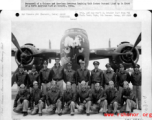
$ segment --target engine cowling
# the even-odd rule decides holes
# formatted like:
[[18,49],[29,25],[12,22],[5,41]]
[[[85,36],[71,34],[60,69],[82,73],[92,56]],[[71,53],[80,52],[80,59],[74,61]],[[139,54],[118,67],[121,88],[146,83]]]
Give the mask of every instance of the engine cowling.
[[113,67],[118,68],[118,64],[121,63],[123,63],[126,68],[132,67],[131,57],[133,59],[134,63],[137,63],[139,59],[139,52],[137,48],[135,48],[132,52],[131,50],[133,47],[133,45],[129,43],[125,42],[126,43],[123,43],[119,45],[118,46],[116,50],[115,51],[115,52],[120,53],[129,53],[125,55],[121,55],[113,57],[114,58],[109,61],[112,63]]
[[28,55],[36,54],[37,52],[37,48],[36,50],[35,46],[30,45],[26,44],[25,45],[21,47],[22,53],[18,50],[15,55],[15,60],[18,65],[21,64],[25,65],[23,66],[28,66],[33,64],[35,60],[35,58],[31,56]]

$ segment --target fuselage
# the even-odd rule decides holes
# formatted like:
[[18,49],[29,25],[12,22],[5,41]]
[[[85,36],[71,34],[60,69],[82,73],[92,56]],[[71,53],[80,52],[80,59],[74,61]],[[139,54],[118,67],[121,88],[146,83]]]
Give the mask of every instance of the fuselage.
[[61,65],[65,67],[68,62],[72,62],[72,69],[76,70],[77,69],[80,67],[79,64],[80,60],[84,60],[86,64],[86,68],[88,66],[89,62],[89,57],[90,51],[89,53],[90,48],[89,47],[89,43],[88,36],[85,30],[78,28],[74,28],[66,30],[64,35],[61,40],[60,46],[61,60]]

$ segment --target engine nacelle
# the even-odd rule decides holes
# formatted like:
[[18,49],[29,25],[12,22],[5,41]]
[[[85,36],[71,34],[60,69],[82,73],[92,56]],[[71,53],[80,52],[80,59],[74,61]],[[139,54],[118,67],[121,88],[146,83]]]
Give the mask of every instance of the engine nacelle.
[[[139,52],[137,48],[136,48],[131,52],[132,54],[132,56],[128,54],[126,55],[115,56],[111,59],[110,60],[111,65],[112,63],[113,68],[117,68],[120,66],[117,64],[122,63],[123,63],[126,69],[127,68],[132,67],[131,56],[135,64],[136,63],[137,63],[139,59]],[[133,47],[133,45],[129,43],[125,42],[127,43],[125,43],[118,45],[117,49],[115,51],[118,53],[125,53],[130,52]]]
[[31,56],[28,55],[36,54],[37,53],[37,49],[35,48],[36,47],[28,44],[25,44],[25,45],[21,47],[22,53],[18,50],[15,55],[15,60],[18,65],[21,64],[25,65],[23,66],[28,66],[33,64],[35,60],[35,58]]

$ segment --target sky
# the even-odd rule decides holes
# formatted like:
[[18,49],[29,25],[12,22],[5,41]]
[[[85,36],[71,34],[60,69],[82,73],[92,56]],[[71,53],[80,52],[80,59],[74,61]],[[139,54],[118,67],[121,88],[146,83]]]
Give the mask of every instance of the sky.
[[[63,38],[64,33],[67,29],[74,28],[80,28],[86,30],[89,39],[90,45],[90,49],[103,48],[108,48],[109,46],[109,38],[111,41],[111,47],[116,47],[123,41],[127,41],[131,43],[132,44],[134,44],[137,38],[141,31],[141,23],[139,22],[72,22],[74,21],[68,22],[63,22],[57,21],[59,22],[47,21],[43,22],[29,21],[13,21],[12,24],[12,33],[14,34],[18,41],[20,45],[21,46],[27,43],[32,43],[38,48],[49,48],[49,39],[51,42],[51,48],[54,49],[60,49],[60,43],[62,36]],[[97,60],[100,62],[100,66],[98,66],[102,69],[105,69],[105,64],[108,63],[108,59],[104,59],[100,60]],[[15,71],[17,67],[14,57],[12,57],[12,66],[11,71]],[[93,69],[93,65],[92,62],[94,61],[90,61],[89,64],[88,69]],[[49,64],[49,68],[53,66],[54,65],[54,61],[53,59],[51,64]],[[138,63],[141,64],[141,55]],[[15,47],[12,42],[12,48],[16,48]],[[139,45],[141,46],[141,42]]]

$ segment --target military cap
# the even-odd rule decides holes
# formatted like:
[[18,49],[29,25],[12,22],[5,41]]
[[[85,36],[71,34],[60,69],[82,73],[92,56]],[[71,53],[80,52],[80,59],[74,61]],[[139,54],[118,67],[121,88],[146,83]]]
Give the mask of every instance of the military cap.
[[109,84],[113,84],[115,83],[111,80],[110,79]]
[[55,60],[60,60],[60,58],[58,57],[56,57]]
[[97,61],[94,61],[93,64],[94,65],[98,65],[101,64]]
[[35,81],[34,80],[33,85],[38,84],[38,83],[39,82]]
[[124,68],[124,65],[123,64],[119,64],[120,69],[121,68]]
[[66,64],[68,65],[66,66],[72,66],[72,63],[70,62]]
[[25,67],[21,64],[17,67],[22,68],[23,68]]
[[111,67],[111,66],[108,62],[105,66],[107,69],[107,67]]
[[46,62],[45,60],[43,64],[48,64],[47,60]]
[[136,63],[135,68],[140,68],[140,66],[141,65],[137,64]]
[[80,64],[85,64],[85,61],[80,61]]
[[20,88],[24,88],[25,86],[26,85],[22,84],[21,83]]
[[36,69],[36,66],[34,65],[33,64],[32,69]]

